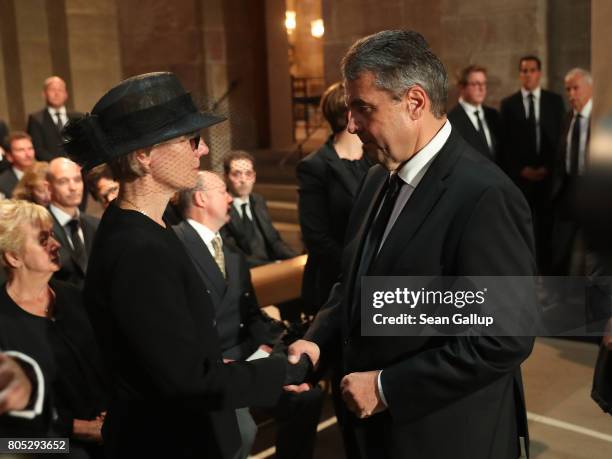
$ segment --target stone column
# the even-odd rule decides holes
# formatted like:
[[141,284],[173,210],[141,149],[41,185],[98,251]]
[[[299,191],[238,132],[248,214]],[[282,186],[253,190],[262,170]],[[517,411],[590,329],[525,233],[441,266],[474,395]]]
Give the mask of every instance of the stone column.
[[610,32],[610,24],[612,20],[612,3],[608,0],[592,0],[591,9],[591,46],[592,72],[594,83],[592,125],[596,124],[598,118],[612,110],[612,87],[609,76],[612,72],[612,62],[610,58],[610,51],[612,48],[612,35]]

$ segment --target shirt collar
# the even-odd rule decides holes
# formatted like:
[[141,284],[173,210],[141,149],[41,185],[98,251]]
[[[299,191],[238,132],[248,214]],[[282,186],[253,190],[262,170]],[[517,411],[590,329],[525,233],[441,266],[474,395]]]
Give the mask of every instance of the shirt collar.
[[399,177],[413,188],[416,188],[427,170],[431,162],[442,148],[448,139],[452,129],[450,121],[447,119],[443,126],[427,145],[426,145],[404,164],[398,172]]
[[[581,117],[586,118],[590,118],[592,109],[592,97],[585,105],[581,111],[580,112]],[[576,113],[576,111],[574,111],[574,116]]]
[[192,219],[187,218],[187,222],[193,227],[193,229],[197,232],[200,237],[205,243],[205,244],[210,245],[212,241],[219,233],[211,230],[206,226]]
[[13,166],[12,169],[14,173],[18,180],[21,180],[24,174],[24,171],[22,171]]
[[467,102],[462,98],[459,98],[459,102],[466,112],[472,114],[477,110],[481,112],[483,111],[482,106],[483,105],[478,105],[478,106],[471,104]]
[[[65,212],[52,204],[50,204],[49,208],[50,210],[54,215],[62,227],[66,225],[70,221],[74,218],[70,215]],[[77,207],[75,217],[79,219],[79,211]]]
[[57,109],[53,107],[47,107],[47,109],[52,118],[56,118],[55,117],[56,112],[59,112],[62,116],[66,116],[66,110],[65,106],[63,106]]
[[[541,95],[541,87],[539,86],[532,91],[531,92],[534,96],[534,97],[537,101],[540,97]],[[530,91],[526,90],[525,88],[521,87],[521,91],[523,99],[527,98],[530,92]]]
[[248,207],[250,207],[249,196],[245,199],[238,197],[233,197],[233,199],[232,203],[236,210],[240,213],[242,204],[247,204]]

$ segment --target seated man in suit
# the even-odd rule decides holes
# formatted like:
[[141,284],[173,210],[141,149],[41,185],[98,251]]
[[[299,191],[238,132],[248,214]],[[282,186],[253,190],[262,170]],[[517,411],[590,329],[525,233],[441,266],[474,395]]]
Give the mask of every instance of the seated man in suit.
[[62,139],[60,133],[62,129],[69,121],[81,117],[80,113],[68,111],[65,105],[69,97],[64,80],[57,76],[51,76],[44,81],[43,89],[43,93],[46,103],[46,107],[39,111],[29,115],[27,127],[27,131],[32,138],[38,160],[49,161],[56,157],[65,155],[62,145]]
[[0,174],[0,198],[11,198],[13,190],[25,172],[25,170],[33,164],[35,155],[34,150],[30,136],[24,132],[17,131],[10,134],[8,138],[9,149],[6,153],[6,159],[12,166]]
[[114,180],[111,169],[106,165],[101,165],[92,169],[87,175],[86,179],[88,187],[91,192],[94,199],[102,205],[105,210],[113,199],[114,200],[118,196],[119,190],[119,183]]
[[83,197],[83,184],[80,167],[72,161],[66,158],[61,157],[51,160],[47,177],[51,193],[51,202],[49,209],[54,221],[53,230],[57,239],[61,244],[60,253],[61,270],[54,274],[56,278],[73,284],[81,288],[84,282],[88,259],[99,220],[93,217],[80,212],[79,207]]
[[[220,228],[229,220],[228,211],[232,201],[222,177],[207,171],[201,171],[195,188],[179,193],[179,204],[184,220],[172,228],[184,245],[213,301],[216,313],[216,324],[224,360],[246,360],[256,351],[271,352],[271,346],[280,339],[283,328],[279,327],[260,310],[251,282],[249,269],[243,256],[224,245],[219,234]],[[322,394],[318,388],[303,394],[284,393],[272,411],[278,421],[276,458],[312,458],[317,425],[321,410]],[[236,410],[243,444],[241,455],[247,457],[251,449],[257,428],[247,408]]]
[[501,154],[501,122],[499,112],[493,108],[483,105],[487,92],[487,72],[485,68],[477,65],[470,65],[462,70],[458,83],[460,97],[458,103],[448,114],[448,118],[453,126],[470,145],[487,157],[498,162]]
[[243,253],[246,257],[249,267],[253,267],[291,258],[297,255],[282,239],[278,231],[274,228],[265,200],[262,196],[252,192],[256,177],[254,167],[255,161],[253,156],[245,151],[235,151],[227,155],[224,161],[224,169],[229,189],[233,197],[233,205],[230,211],[230,220],[222,231],[222,236],[225,243]]

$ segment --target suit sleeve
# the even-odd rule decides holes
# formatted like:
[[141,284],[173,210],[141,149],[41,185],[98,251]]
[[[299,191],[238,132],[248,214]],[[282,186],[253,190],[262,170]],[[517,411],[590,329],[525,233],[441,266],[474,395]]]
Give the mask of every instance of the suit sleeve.
[[321,257],[325,256],[333,260],[339,260],[342,253],[342,248],[334,239],[332,235],[329,202],[327,194],[327,186],[324,167],[311,160],[299,162],[297,169],[297,176],[299,184],[299,198],[298,205],[301,230],[304,243],[309,253]]
[[269,242],[272,250],[276,259],[287,259],[295,257],[297,255],[294,250],[289,247],[282,239],[279,232],[273,225],[269,212],[267,204],[263,198],[260,198],[260,208],[263,213],[262,218],[267,221],[269,228],[268,232]]
[[159,261],[172,259],[172,253],[160,253],[159,247],[144,243],[131,246],[124,252],[115,267],[113,280],[109,286],[111,312],[119,334],[124,337],[136,358],[133,364],[140,366],[142,371],[149,375],[152,384],[163,398],[186,408],[215,409],[235,408],[258,404],[273,405],[281,394],[286,370],[286,359],[276,357],[250,362],[223,363],[220,352],[216,353],[203,349],[198,336],[202,331],[197,329],[187,304],[185,278],[173,263]]
[[[412,422],[479,390],[500,378],[514,373],[531,352],[534,340],[530,337],[493,336],[467,336],[448,339],[443,345],[418,354],[383,370],[382,377],[382,387],[392,416],[398,422]],[[482,195],[464,229],[457,258],[460,264],[457,271],[464,275],[513,276],[533,276],[535,272],[530,217],[528,206],[516,190],[503,190],[490,188]]]
[[28,119],[27,129],[27,133],[31,136],[33,145],[34,146],[36,158],[40,161],[51,161],[54,157],[45,147],[43,127],[35,118],[34,115],[30,115]]

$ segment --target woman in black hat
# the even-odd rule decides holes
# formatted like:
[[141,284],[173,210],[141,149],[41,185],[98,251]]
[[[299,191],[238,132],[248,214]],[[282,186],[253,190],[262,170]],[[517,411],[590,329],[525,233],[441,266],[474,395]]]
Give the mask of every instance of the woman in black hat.
[[85,302],[113,380],[113,395],[103,429],[108,458],[161,456],[180,458],[233,458],[241,445],[234,409],[250,405],[273,405],[281,394],[283,384],[303,379],[303,366],[288,365],[286,358],[278,355],[252,362],[223,363],[215,325],[215,313],[210,299],[182,244],[164,223],[162,216],[170,197],[177,191],[195,187],[201,156],[209,151],[199,137],[199,131],[224,119],[198,111],[174,74],[152,72],[125,80],[102,97],[90,114],[67,127],[65,133],[67,151],[87,169],[102,163],[108,164],[120,186],[119,196],[106,210],[100,223],[90,258],[84,294]]

